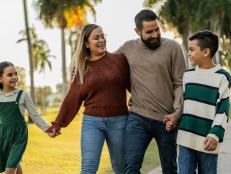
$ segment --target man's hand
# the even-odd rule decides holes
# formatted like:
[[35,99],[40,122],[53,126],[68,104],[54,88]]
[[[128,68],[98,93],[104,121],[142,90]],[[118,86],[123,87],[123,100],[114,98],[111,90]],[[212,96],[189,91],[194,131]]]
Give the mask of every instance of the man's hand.
[[163,123],[167,124],[166,125],[166,131],[168,131],[168,132],[172,130],[177,126],[179,119],[175,116],[171,114],[167,114],[169,115],[165,115],[163,119]]
[[204,141],[204,149],[208,151],[214,151],[217,147],[218,142],[217,142],[215,138],[208,136],[207,136]]

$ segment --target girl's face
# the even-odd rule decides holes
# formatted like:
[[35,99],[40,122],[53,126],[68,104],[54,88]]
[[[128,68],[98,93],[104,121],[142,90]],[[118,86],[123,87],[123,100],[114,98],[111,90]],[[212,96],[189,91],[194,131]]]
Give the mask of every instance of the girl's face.
[[106,42],[105,35],[100,27],[99,27],[95,29],[91,32],[87,41],[85,44],[86,47],[90,49],[90,53],[91,55],[89,56],[99,56],[104,54],[106,50]]
[[18,79],[16,68],[13,66],[9,66],[7,67],[3,70],[3,74],[0,77],[0,82],[3,86],[3,91],[6,92],[10,92],[12,91],[17,87]]

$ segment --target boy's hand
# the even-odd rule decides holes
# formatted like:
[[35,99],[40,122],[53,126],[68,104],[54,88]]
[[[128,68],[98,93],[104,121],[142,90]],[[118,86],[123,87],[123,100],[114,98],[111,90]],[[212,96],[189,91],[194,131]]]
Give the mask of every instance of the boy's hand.
[[204,145],[204,149],[208,151],[214,151],[217,147],[218,142],[217,141],[215,138],[208,136],[205,138]]
[[165,127],[168,132],[172,130],[177,126],[178,122],[178,118],[171,114],[167,114],[169,115],[165,115],[163,119],[163,123],[167,124],[166,125],[166,127]]

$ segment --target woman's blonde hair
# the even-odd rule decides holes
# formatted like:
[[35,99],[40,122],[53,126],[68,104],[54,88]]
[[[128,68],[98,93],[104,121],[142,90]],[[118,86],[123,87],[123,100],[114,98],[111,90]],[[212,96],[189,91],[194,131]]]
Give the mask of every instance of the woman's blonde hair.
[[72,80],[73,80],[77,77],[79,79],[80,83],[83,83],[84,77],[88,69],[87,60],[89,59],[90,55],[90,49],[86,47],[86,42],[87,42],[90,35],[93,30],[99,27],[101,28],[101,27],[95,24],[87,24],[82,30],[80,36],[78,40],[78,43],[76,51],[73,58],[74,60],[74,66],[72,70],[74,73],[72,76]]

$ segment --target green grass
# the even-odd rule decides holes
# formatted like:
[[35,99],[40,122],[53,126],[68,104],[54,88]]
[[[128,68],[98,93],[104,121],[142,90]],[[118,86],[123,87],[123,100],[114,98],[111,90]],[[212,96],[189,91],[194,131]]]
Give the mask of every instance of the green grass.
[[145,154],[145,156],[142,169],[141,172],[142,173],[146,173],[148,172],[159,165],[160,165],[159,154],[158,152],[157,145],[154,140],[150,143],[150,144]]
[[231,109],[229,109],[229,119],[231,119]]
[[[22,164],[23,170],[25,174],[69,174],[71,173],[76,174],[80,173],[81,159],[80,143],[80,139],[81,121],[82,121],[81,114],[78,114],[75,118],[70,125],[66,128],[62,129],[62,134],[59,136],[53,139],[49,137],[33,124],[28,124],[29,134],[29,140],[27,148],[25,153],[23,157]],[[159,158],[156,145],[152,142],[149,147],[146,153],[144,162],[142,170],[142,174],[143,173],[147,172],[159,164]],[[98,172],[98,174],[111,174],[112,172],[108,151],[106,145],[105,145],[101,156],[101,160]],[[55,117],[58,109],[53,108],[48,110],[44,117],[47,122],[51,122]]]

